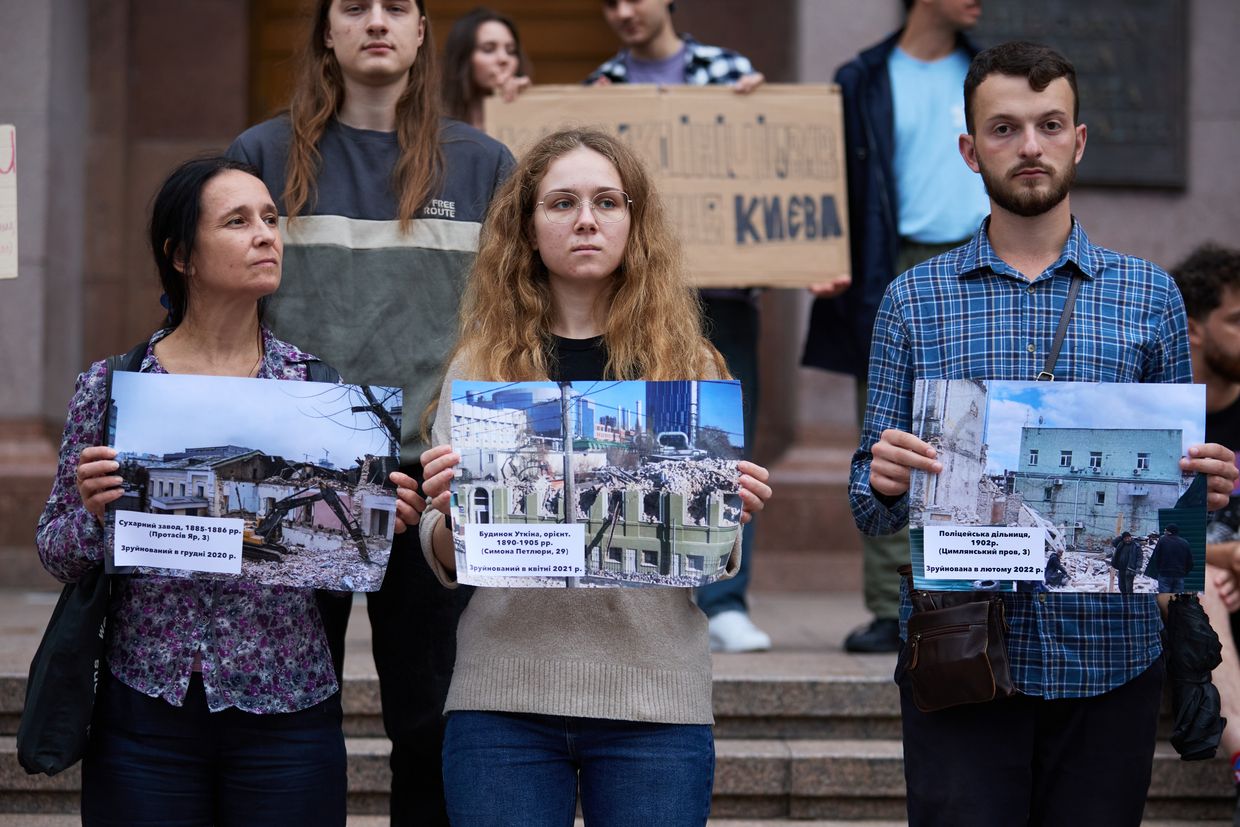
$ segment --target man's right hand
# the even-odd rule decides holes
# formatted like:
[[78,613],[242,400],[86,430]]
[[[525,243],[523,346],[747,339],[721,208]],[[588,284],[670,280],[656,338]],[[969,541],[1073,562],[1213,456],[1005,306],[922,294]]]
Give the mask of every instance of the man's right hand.
[[909,490],[910,469],[918,469],[937,474],[942,471],[942,464],[937,461],[937,453],[935,449],[910,433],[893,429],[888,429],[882,432],[880,440],[871,446],[872,459],[870,469],[870,484],[873,491],[891,497],[901,496]]

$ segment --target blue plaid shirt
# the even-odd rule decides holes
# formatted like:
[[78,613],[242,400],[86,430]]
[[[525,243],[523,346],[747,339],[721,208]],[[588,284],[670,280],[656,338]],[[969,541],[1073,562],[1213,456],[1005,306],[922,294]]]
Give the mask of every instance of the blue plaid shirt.
[[[681,34],[685,45],[684,56],[684,84],[689,85],[733,84],[743,76],[755,72],[748,59],[739,53],[719,47],[704,45],[698,42],[690,35]],[[627,50],[622,50],[595,70],[586,80],[585,84],[592,84],[601,77],[606,77],[614,83],[628,83]]]
[[[1085,276],[1054,373],[1057,380],[1095,382],[1192,382],[1184,303],[1172,279],[1153,263],[1094,246],[1076,221],[1058,260],[1031,282],[999,258],[988,241],[987,218],[969,243],[918,265],[894,280],[885,293],[875,324],[869,371],[869,396],[860,449],[853,455],[849,499],[858,528],[870,535],[894,532],[908,522],[908,495],[889,505],[876,498],[869,485],[871,446],[886,428],[910,431],[915,379],[1035,379],[1044,366],[1074,273]],[[1004,594],[1009,624],[1008,648],[1014,683],[1022,693],[1049,698],[1093,696],[1122,685],[1144,671],[1161,654],[1161,620],[1153,595],[1047,594]],[[907,594],[902,594],[901,631],[904,636],[911,607]]]

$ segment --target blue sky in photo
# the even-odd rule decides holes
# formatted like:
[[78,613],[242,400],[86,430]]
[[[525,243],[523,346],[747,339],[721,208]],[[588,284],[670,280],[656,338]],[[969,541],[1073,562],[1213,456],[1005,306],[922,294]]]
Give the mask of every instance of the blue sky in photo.
[[1188,384],[1132,384],[1016,381],[990,381],[988,385],[987,431],[985,437],[988,448],[987,474],[995,474],[1018,468],[1021,430],[1025,426],[1113,429],[1166,428],[1183,430],[1183,451],[1192,445],[1204,442],[1205,385]]
[[[741,390],[739,382],[733,380],[699,381],[700,426],[715,427],[727,432],[734,447],[743,447],[744,437]],[[645,412],[645,381],[599,381],[572,382],[573,390],[594,402],[596,417],[608,415],[618,417],[621,407],[633,413],[639,400]],[[555,389],[559,386],[552,382],[508,383],[455,380],[453,386],[454,398],[463,398],[467,391],[489,397],[493,391],[525,385]]]
[[[113,377],[113,396],[117,409],[116,450],[160,455],[200,447],[234,445],[258,450],[296,462],[327,457],[338,467],[351,467],[363,454],[386,455],[391,452],[385,434],[378,430],[371,414],[350,412],[351,407],[366,403],[360,393],[345,385],[249,378],[116,372]],[[385,389],[375,388],[376,396],[383,399]]]

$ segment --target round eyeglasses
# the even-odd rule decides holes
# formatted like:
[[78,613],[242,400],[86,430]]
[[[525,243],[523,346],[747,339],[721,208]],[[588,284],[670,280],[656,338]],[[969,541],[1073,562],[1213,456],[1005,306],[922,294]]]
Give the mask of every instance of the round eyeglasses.
[[[559,224],[575,221],[579,215],[585,201],[572,192],[550,192],[538,203],[548,221]],[[623,192],[616,189],[599,193],[589,200],[591,212],[598,221],[609,223],[615,223],[624,219],[628,212],[631,199]]]

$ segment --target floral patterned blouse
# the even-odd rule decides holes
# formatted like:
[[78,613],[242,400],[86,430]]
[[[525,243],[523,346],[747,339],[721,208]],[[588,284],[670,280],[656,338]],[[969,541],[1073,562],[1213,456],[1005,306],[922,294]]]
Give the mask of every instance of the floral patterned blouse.
[[[177,706],[183,704],[195,662],[199,661],[210,711],[234,707],[250,713],[296,712],[320,702],[336,691],[337,683],[313,589],[261,585],[235,580],[134,575],[113,577],[108,658],[112,675],[135,690]],[[83,506],[74,480],[78,458],[84,448],[105,443],[101,426],[106,390],[105,362],[99,361],[78,377],[61,444],[58,469],[50,497],[39,522],[36,540],[43,566],[59,580],[72,583],[103,560],[104,533],[100,524]],[[264,356],[258,377],[305,381],[311,357],[263,329]],[[161,329],[152,336],[140,371],[166,374],[154,355],[154,344],[170,331]]]

